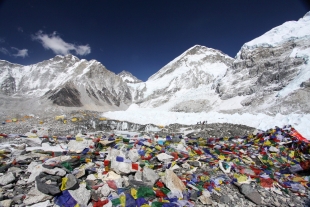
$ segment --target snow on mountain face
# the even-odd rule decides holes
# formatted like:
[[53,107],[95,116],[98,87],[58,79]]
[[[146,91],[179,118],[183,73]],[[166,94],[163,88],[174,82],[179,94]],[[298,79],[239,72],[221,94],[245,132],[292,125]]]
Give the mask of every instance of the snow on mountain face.
[[[130,73],[124,71],[117,75],[108,70],[100,63],[94,60],[88,61],[79,59],[71,55],[64,56],[58,56],[40,63],[28,66],[23,66],[0,60],[0,95],[9,97],[12,102],[16,96],[40,98],[39,103],[48,102],[58,106],[73,107],[80,107],[93,110],[123,110],[133,103],[142,108],[155,108],[162,111],[185,112],[209,112],[242,113],[246,112],[271,114],[306,113],[310,113],[310,66],[309,62],[310,50],[310,11],[305,16],[298,21],[287,22],[273,29],[259,37],[249,42],[244,44],[234,59],[217,50],[197,45],[189,49],[173,60],[153,75],[145,82],[141,82]],[[0,99],[0,105],[9,107],[10,103],[2,103],[4,99]],[[33,99],[27,102],[32,103]]]
[[121,77],[124,82],[129,83],[136,83],[143,82],[137,78],[130,73],[131,72],[125,71],[123,70],[121,73],[117,74],[120,78]]
[[[258,47],[274,47],[286,41],[290,41],[303,38],[309,38],[310,34],[310,10],[309,12],[305,14],[303,18],[302,18],[297,21],[290,21],[286,22],[283,24],[272,29],[261,36],[254,39],[244,44],[242,48],[245,49],[249,50],[250,49],[254,49]],[[237,54],[237,60],[240,54],[240,53]]]
[[[149,78],[146,82],[137,84],[129,84],[132,88],[134,101],[144,107],[157,107],[161,106],[168,110],[181,110],[176,108],[172,109],[177,104],[183,102],[184,104],[184,99],[190,99],[186,101],[198,100],[198,98],[202,105],[206,103],[207,93],[224,75],[228,68],[232,63],[234,59],[217,50],[197,45],[189,49],[169,63]],[[192,96],[191,91],[199,90],[203,87],[205,87],[204,91],[206,92],[197,97],[196,96]],[[164,107],[165,103],[174,103],[171,105],[167,105]],[[188,97],[190,95],[192,99]]]
[[232,113],[239,112],[260,112],[274,114],[280,112],[284,114],[294,112],[310,112],[309,102],[310,98],[310,70],[309,66],[310,44],[310,11],[298,21],[287,22],[273,29],[261,36],[245,44],[238,53],[235,60],[219,51],[201,46],[194,46],[169,63],[149,78],[147,82],[136,84],[130,84],[134,102],[143,108],[156,108],[169,111],[200,112],[216,111]]
[[309,91],[310,73],[309,57],[310,55],[310,11],[305,16],[298,21],[290,21],[270,30],[263,35],[243,45],[241,49],[238,53],[232,67],[228,70],[226,75],[217,86],[217,91],[223,101],[237,96],[241,96],[245,97],[241,104],[248,110],[262,112],[278,113],[279,112],[284,113],[300,112],[309,113],[310,109],[309,105],[310,95]]
[[100,63],[95,60],[87,61],[83,59],[81,60],[71,55],[57,56],[51,59],[29,66],[23,66],[10,63],[4,61],[0,61],[0,75],[1,92],[7,95],[38,97],[42,99],[50,100],[56,105],[70,107],[83,107],[89,109],[93,108],[97,109],[101,107],[111,109],[121,109],[128,106],[131,102],[131,95],[128,86],[122,80],[122,79],[107,69]]

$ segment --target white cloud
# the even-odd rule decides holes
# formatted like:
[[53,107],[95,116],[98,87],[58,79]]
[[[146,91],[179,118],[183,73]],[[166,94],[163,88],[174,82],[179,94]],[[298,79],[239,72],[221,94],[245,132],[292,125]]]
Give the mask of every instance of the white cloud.
[[45,49],[51,49],[55,54],[59,55],[63,55],[70,54],[70,51],[74,51],[78,55],[86,55],[90,53],[91,49],[89,45],[77,45],[65,42],[62,38],[58,36],[56,32],[52,34],[45,34],[41,31],[40,31],[35,35],[33,35],[33,39],[39,41]]
[[10,55],[10,53],[6,48],[2,47],[0,48],[0,52],[6,55]]
[[77,46],[76,51],[77,54],[80,55],[89,54],[91,52],[91,48],[87,45],[80,45],[82,46]]
[[13,47],[11,48],[17,51],[17,53],[12,55],[16,57],[21,57],[26,58],[24,57],[28,56],[28,49],[23,49],[19,50],[18,48]]
[[13,47],[11,47],[11,51],[14,50],[14,53],[16,50],[16,54],[14,54],[11,52],[7,49],[3,47],[1,47],[0,50],[0,52],[6,55],[17,57],[19,57],[26,58],[24,57],[28,56],[28,49],[21,49],[21,50],[17,48]]

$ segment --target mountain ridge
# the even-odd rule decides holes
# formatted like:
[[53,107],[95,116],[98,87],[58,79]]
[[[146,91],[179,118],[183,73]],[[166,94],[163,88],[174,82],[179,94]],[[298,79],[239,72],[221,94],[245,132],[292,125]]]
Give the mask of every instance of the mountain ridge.
[[[112,72],[99,62],[95,60],[80,59],[70,54],[63,56],[57,55],[51,59],[27,66],[12,63],[0,59],[0,94],[5,97],[18,97],[32,100],[39,99],[38,108],[54,108],[62,107],[85,108],[89,110],[126,110],[132,103],[142,108],[157,108],[162,110],[180,112],[203,112],[216,111],[224,113],[259,113],[266,112],[273,114],[280,112],[284,114],[296,112],[301,113],[310,113],[310,107],[309,103],[310,97],[310,68],[309,64],[310,48],[310,11],[305,16],[297,21],[289,21],[244,44],[234,58],[233,58],[218,50],[199,45],[193,46],[168,63],[145,81],[141,81],[129,72],[123,71],[118,74]],[[7,102],[2,104],[8,106]]]

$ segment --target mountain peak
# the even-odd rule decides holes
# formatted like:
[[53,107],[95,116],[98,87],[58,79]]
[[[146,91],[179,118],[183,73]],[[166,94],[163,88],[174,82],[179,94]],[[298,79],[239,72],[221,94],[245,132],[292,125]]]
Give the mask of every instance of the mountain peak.
[[306,13],[303,18],[305,20],[310,20],[310,11]]
[[183,68],[184,70],[193,69],[195,68],[194,65],[199,66],[206,64],[222,63],[227,65],[228,66],[232,65],[231,64],[234,59],[220,51],[215,49],[199,45],[194,45],[194,46],[190,48],[177,57],[162,68],[156,73],[151,76],[148,80],[154,80],[162,77],[167,74],[172,73],[177,69]]
[[129,72],[124,70],[117,75],[121,78],[122,78],[123,81],[129,83],[136,83],[143,82],[137,78]]
[[57,55],[53,58],[50,60],[62,61],[60,60],[64,61],[68,61],[77,62],[81,60],[75,56],[71,54],[68,54],[63,56],[61,55]]

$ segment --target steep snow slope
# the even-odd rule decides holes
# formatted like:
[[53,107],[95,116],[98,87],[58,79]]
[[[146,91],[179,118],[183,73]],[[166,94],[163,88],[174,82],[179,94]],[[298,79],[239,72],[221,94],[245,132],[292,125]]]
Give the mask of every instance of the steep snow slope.
[[231,67],[229,68],[225,77],[221,80],[217,86],[217,92],[223,101],[238,96],[247,97],[241,104],[244,106],[243,111],[260,112],[268,111],[274,114],[279,112],[284,114],[293,113],[310,113],[310,107],[309,103],[310,97],[309,89],[310,75],[310,67],[309,63],[310,49],[310,11],[305,16],[297,21],[293,21],[287,22],[273,29],[259,37],[243,45]]
[[[301,18],[297,21],[290,21],[286,22],[281,25],[274,28],[262,35],[244,44],[243,47],[245,49],[254,49],[258,47],[273,47],[283,43],[284,42],[290,40],[305,38],[309,38],[310,34],[310,12],[309,12],[305,14],[303,18]],[[240,51],[237,55],[237,59],[238,59],[240,55]]]
[[[210,95],[209,91],[212,91],[212,87],[222,78],[233,61],[234,59],[217,50],[197,45],[189,49],[169,63],[149,78],[146,82],[137,84],[129,84],[132,88],[134,100],[137,103],[142,107],[161,107],[168,110],[183,111],[191,105],[191,110],[196,110],[199,105],[195,107],[189,102],[197,101],[204,105],[207,100],[205,99]],[[198,91],[196,90],[205,91],[198,96],[192,96],[193,91]],[[188,103],[183,106],[178,107],[177,104],[184,103],[184,98]]]

